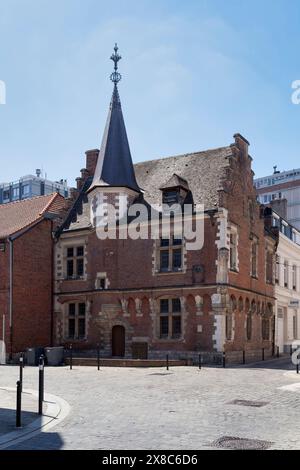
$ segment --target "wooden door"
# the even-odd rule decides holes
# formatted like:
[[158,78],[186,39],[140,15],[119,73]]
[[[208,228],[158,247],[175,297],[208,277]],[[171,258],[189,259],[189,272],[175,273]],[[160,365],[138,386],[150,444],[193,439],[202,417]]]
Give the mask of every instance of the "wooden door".
[[125,353],[125,329],[122,325],[117,325],[113,327],[112,332],[112,356],[119,357],[124,357]]

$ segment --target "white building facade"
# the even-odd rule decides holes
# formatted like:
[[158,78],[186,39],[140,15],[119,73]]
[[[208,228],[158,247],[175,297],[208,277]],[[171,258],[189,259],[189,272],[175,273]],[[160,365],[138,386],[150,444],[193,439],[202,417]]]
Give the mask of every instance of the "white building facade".
[[276,313],[276,318],[275,343],[279,348],[280,353],[289,353],[293,341],[300,340],[300,232],[289,224],[273,211],[273,227],[278,227],[279,231],[279,239],[276,258],[275,269],[275,293],[276,301],[275,305]]

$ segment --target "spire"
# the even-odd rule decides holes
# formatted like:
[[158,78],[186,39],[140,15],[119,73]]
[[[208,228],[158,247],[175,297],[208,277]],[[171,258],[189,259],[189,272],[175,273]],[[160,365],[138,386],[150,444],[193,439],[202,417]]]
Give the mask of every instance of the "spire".
[[122,79],[121,75],[118,71],[118,63],[121,57],[118,53],[118,48],[116,43],[111,59],[114,63],[114,72],[109,76],[114,85],[113,92],[108,115],[94,177],[91,189],[96,186],[108,186],[127,187],[136,191],[140,192],[135,176],[127,135],[124,121],[118,89],[118,82]]

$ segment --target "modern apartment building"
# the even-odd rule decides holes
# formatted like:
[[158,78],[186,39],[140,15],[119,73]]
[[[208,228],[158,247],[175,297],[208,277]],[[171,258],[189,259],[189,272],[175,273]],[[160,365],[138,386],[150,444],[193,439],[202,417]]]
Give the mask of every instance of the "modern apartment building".
[[37,169],[35,175],[27,175],[20,178],[19,180],[8,183],[0,183],[0,204],[5,204],[11,202],[22,200],[38,196],[42,196],[57,192],[65,197],[69,197],[69,189],[67,185],[67,181],[62,179],[59,181],[51,181],[42,176],[41,170]]
[[267,204],[276,199],[287,199],[287,221],[292,225],[298,229],[300,229],[300,168],[282,172],[278,171],[275,165],[273,174],[271,175],[255,179],[254,184],[257,190],[259,202],[263,204]]

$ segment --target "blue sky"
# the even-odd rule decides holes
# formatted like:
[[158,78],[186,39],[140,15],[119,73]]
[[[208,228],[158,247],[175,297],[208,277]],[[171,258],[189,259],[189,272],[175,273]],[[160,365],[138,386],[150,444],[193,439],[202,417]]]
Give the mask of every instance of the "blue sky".
[[291,83],[300,78],[300,0],[145,0],[108,1],[96,0],[0,0],[0,80],[6,81],[7,103],[0,106],[0,150],[1,168],[0,181],[9,181],[42,167],[50,179],[67,178],[71,185],[85,163],[85,151],[100,146],[112,89],[109,77],[113,67],[110,58],[115,40],[119,44],[121,56],[120,71],[123,77],[119,87],[133,160],[139,161],[231,144],[235,132],[241,132],[251,143],[250,152],[254,159],[253,167],[257,177],[272,173],[272,165],[277,164],[280,170],[300,167],[299,151],[300,107],[291,103]]

